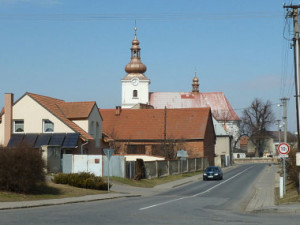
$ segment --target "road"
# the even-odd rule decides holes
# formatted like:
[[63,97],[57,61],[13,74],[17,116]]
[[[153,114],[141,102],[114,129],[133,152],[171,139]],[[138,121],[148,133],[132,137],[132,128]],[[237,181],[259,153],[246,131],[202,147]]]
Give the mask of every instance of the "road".
[[10,225],[11,224],[20,224],[24,225],[35,224],[70,224],[74,225],[81,224],[152,224],[228,224],[232,225],[251,224],[281,224],[298,225],[300,220],[300,216],[294,215],[250,214],[243,213],[248,202],[251,197],[253,184],[266,165],[257,165],[243,165],[224,173],[224,179],[220,181],[200,181],[176,188],[170,191],[147,197],[130,198],[90,202],[55,206],[0,211],[0,224]]

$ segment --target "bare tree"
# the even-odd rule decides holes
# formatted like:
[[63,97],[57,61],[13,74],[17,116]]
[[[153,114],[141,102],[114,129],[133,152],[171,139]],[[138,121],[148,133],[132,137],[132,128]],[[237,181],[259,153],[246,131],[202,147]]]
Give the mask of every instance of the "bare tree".
[[272,110],[272,105],[270,101],[265,102],[260,99],[255,98],[252,102],[249,108],[248,108],[243,111],[242,122],[240,127],[243,133],[249,137],[252,142],[256,147],[255,153],[260,157],[264,156],[263,155],[266,136],[265,132],[272,123],[274,123],[274,114]]

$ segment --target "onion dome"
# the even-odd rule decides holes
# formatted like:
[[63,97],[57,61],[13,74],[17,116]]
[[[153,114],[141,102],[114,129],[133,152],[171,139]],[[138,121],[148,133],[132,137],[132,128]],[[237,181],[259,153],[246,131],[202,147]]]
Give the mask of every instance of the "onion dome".
[[193,79],[192,88],[192,92],[195,93],[199,93],[199,80],[196,74],[196,73],[195,71],[195,75]]
[[139,41],[137,39],[136,32],[137,28],[135,26],[135,36],[133,42],[132,40],[131,55],[131,61],[125,67],[125,71],[128,73],[142,73],[146,72],[147,69],[145,65],[141,62],[140,57],[140,51],[141,49],[139,45]]

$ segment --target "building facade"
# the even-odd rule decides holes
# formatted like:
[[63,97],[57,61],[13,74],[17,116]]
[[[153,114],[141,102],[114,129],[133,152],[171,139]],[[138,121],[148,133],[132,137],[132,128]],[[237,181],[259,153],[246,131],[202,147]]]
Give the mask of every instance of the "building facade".
[[39,148],[43,145],[62,146],[64,153],[80,154],[84,153],[91,154],[96,154],[101,152],[102,125],[102,118],[97,106],[96,102],[66,102],[62,100],[36,94],[32,93],[26,93],[14,103],[13,94],[9,93],[5,95],[5,105],[0,115],[0,145],[10,147],[16,147],[18,144],[25,143],[30,147]]

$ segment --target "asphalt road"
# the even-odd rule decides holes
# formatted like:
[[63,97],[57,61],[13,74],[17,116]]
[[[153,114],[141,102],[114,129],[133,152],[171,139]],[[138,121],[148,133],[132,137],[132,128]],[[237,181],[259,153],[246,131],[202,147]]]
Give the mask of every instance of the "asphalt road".
[[220,181],[201,181],[186,185],[158,195],[148,197],[130,198],[100,201],[54,206],[35,208],[10,210],[0,211],[0,225],[20,224],[24,225],[31,224],[70,224],[74,225],[81,224],[168,224],[233,224],[279,224],[300,225],[300,216],[295,215],[247,214],[243,211],[247,205],[249,198],[251,198],[253,185],[260,172],[263,170],[266,165],[244,165],[224,173],[224,179]]

